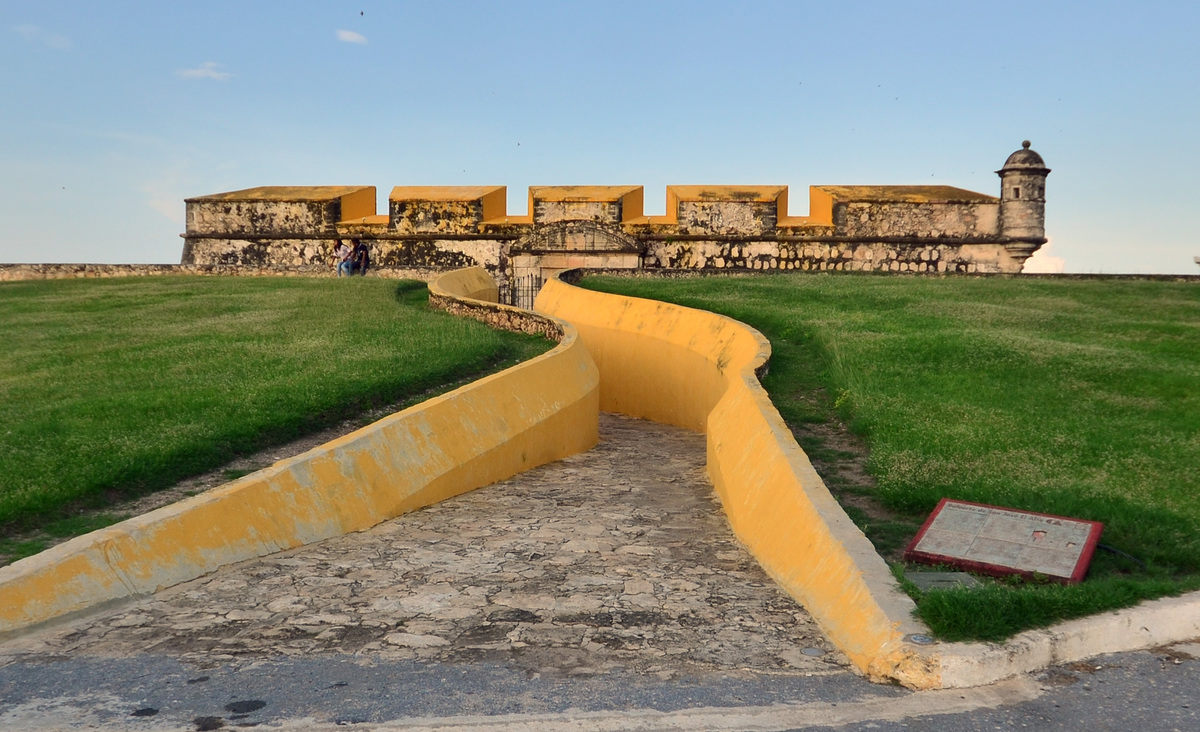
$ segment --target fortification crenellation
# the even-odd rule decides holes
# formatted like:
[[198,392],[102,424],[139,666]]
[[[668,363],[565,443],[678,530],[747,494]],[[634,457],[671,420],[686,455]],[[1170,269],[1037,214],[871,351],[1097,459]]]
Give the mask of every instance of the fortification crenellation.
[[477,234],[483,222],[504,217],[506,203],[505,186],[447,187],[414,187],[396,186],[389,195],[389,214],[387,220],[387,228],[398,233],[425,234]]
[[334,234],[340,221],[375,214],[375,188],[371,186],[325,186],[291,187],[262,187],[185,199],[188,232],[226,234],[289,234],[305,236],[315,232]]
[[550,224],[562,221],[592,221],[603,224],[618,225],[643,218],[643,188],[639,186],[536,186],[529,189],[529,224]]
[[376,214],[374,186],[261,187],[188,199],[183,263],[296,267],[327,262],[339,238],[360,238],[370,247],[375,268],[438,270],[479,264],[505,284],[536,279],[570,267],[673,269],[1015,273],[1043,242],[1046,166],[1027,143],[1000,168],[1000,197],[947,186],[822,185],[809,187],[809,215],[788,215],[788,186],[671,185],[665,189],[666,211],[662,216],[645,216],[643,186],[536,186],[529,189],[526,215],[508,215],[506,186],[397,186],[390,191],[387,214]]

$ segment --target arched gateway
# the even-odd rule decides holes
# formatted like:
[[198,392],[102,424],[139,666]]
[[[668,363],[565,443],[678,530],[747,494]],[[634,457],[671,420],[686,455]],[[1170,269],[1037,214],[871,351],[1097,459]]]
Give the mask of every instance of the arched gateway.
[[567,269],[575,268],[636,269],[641,267],[645,246],[636,239],[622,231],[618,225],[606,224],[593,220],[564,220],[546,224],[511,245],[509,253],[511,277],[505,288],[507,296],[501,299],[523,307],[529,307],[545,279]]

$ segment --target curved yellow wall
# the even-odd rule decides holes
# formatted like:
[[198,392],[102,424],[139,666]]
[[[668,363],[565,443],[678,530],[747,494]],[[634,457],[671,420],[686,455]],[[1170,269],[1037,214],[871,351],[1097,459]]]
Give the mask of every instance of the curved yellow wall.
[[498,287],[492,278],[483,267],[471,267],[448,272],[438,277],[429,283],[428,287],[431,294],[459,299],[476,300],[495,305],[498,300]]
[[[385,418],[355,432],[209,492],[80,537],[0,569],[0,634],[131,595],[141,594],[197,577],[223,565],[373,526],[379,522],[592,447],[597,442],[598,372],[574,330],[564,323],[560,345],[541,356]],[[468,274],[442,282],[440,292],[486,294],[486,289],[465,287],[479,278]]]
[[828,636],[869,677],[922,688],[940,686],[938,665],[902,639],[906,633],[928,632],[911,617],[912,601],[899,590],[885,563],[829,493],[756,378],[755,371],[769,358],[770,344],[754,329],[724,316],[654,301],[590,292],[551,279],[537,298],[535,309],[575,324],[600,370],[600,408],[706,432],[709,474],[735,533],[776,581],[807,608]]

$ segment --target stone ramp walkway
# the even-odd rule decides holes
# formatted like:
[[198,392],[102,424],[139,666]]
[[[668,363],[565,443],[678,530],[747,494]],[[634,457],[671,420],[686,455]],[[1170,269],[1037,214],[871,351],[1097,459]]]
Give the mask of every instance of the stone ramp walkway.
[[682,430],[611,415],[601,415],[601,443],[593,450],[393,520],[364,532],[238,564],[159,593],[0,644],[0,664],[10,666],[66,659],[144,659],[146,664],[170,662],[196,671],[318,658],[361,664],[411,662],[407,668],[479,666],[530,679],[578,679],[613,673],[658,682],[712,675],[792,677],[796,680],[849,673],[847,660],[827,642],[803,609],[775,586],[732,535],[704,473],[704,437]]
[[0,730],[76,730],[348,729],[647,730],[927,729],[1078,728],[1082,718],[1092,724],[1194,726],[1193,694],[1200,666],[1194,646],[1159,654],[1131,653],[1050,669],[1038,679],[1022,678],[978,689],[917,693],[867,682],[853,673],[798,606],[775,587],[732,537],[703,474],[703,437],[654,424],[602,415],[600,445],[591,451],[356,534],[234,566],[157,594],[0,643]]

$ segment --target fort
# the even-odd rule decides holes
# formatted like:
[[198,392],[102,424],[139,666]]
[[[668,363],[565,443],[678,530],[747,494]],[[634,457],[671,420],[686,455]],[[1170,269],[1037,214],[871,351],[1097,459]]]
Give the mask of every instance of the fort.
[[[363,530],[412,510],[588,450],[598,442],[601,411],[670,424],[704,434],[705,470],[736,537],[777,584],[806,609],[822,635],[866,678],[916,689],[951,689],[984,684],[1109,652],[1178,644],[1200,632],[1195,593],[1024,633],[1006,644],[939,642],[929,635],[887,564],[833,497],[757,379],[770,357],[770,343],[752,327],[710,312],[577,288],[551,277],[537,299],[536,312],[501,304],[491,275],[539,277],[571,266],[656,270],[854,270],[991,273],[1015,272],[1044,241],[1044,162],[1026,144],[1002,166],[1000,198],[945,187],[821,186],[810,189],[810,215],[788,217],[785,187],[669,187],[667,216],[643,216],[641,187],[532,188],[527,217],[504,216],[504,188],[397,188],[385,216],[375,215],[373,187],[260,188],[189,199],[187,245],[179,271],[212,274],[300,274],[326,268],[330,249],[342,237],[368,240],[387,275],[422,267],[431,272],[476,260],[480,265],[431,277],[430,301],[435,307],[559,341],[550,351],[201,494],[90,533],[0,569],[0,634],[21,632],[277,553]],[[339,590],[329,613],[309,612],[309,596],[288,596],[278,605],[229,607],[228,600],[252,582],[279,587],[300,563],[295,554],[247,579],[223,577],[217,602],[197,610],[192,592],[178,593],[186,622],[168,625],[144,605],[60,636],[73,654],[81,634],[108,642],[110,628],[128,628],[138,650],[169,631],[211,660],[280,647],[279,623],[301,629],[299,653],[312,652],[318,639],[361,655],[384,647],[474,649],[505,653],[517,647],[482,645],[481,628],[527,625],[593,626],[578,595],[561,604],[551,595],[458,592],[437,564],[443,594],[413,592],[408,571],[386,603],[347,603]],[[634,573],[594,607],[661,607],[663,619],[696,617],[660,600],[655,585]],[[689,581],[670,588],[724,619],[731,599]],[[600,636],[584,629],[570,647],[647,651],[671,653],[620,641],[654,634]],[[399,612],[433,617],[450,594],[472,602],[451,609],[464,631],[426,622],[394,622]],[[336,547],[308,562],[346,569],[344,548]],[[570,545],[561,529],[538,529],[542,545]],[[253,651],[240,640],[253,617],[262,622]],[[790,656],[770,656],[773,675],[796,657],[811,655],[792,646]],[[387,622],[362,623],[359,604],[378,609]],[[67,265],[58,272],[89,276],[91,265]],[[562,578],[534,572],[553,593]],[[240,638],[227,643],[209,629],[223,627]],[[754,638],[739,627],[728,646]],[[434,539],[414,551],[437,556]],[[588,487],[572,466],[568,484]],[[369,568],[391,585],[399,575]],[[164,272],[159,265],[139,268],[141,276]],[[380,554],[376,567],[401,563]],[[658,618],[657,610],[626,613]],[[259,596],[281,600],[270,587]]]
[[787,186],[667,186],[665,216],[645,216],[643,186],[538,186],[529,188],[527,215],[508,216],[505,186],[396,186],[390,193],[387,214],[376,214],[376,189],[372,186],[260,187],[187,199],[182,265],[260,267],[307,270],[327,268],[338,240],[357,238],[369,245],[376,270],[437,271],[481,265],[500,283],[504,301],[526,305],[546,277],[576,267],[635,270],[872,271],[954,273],[1016,273],[1044,241],[1045,180],[1049,170],[1027,140],[1000,168],[1000,197],[947,186],[811,185],[808,216],[789,216]]

